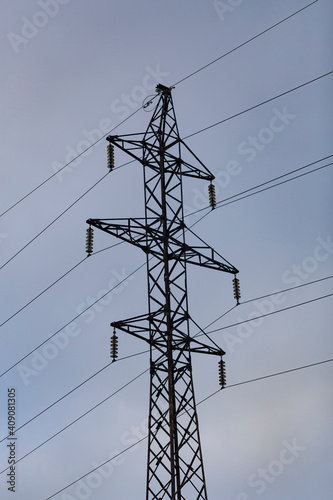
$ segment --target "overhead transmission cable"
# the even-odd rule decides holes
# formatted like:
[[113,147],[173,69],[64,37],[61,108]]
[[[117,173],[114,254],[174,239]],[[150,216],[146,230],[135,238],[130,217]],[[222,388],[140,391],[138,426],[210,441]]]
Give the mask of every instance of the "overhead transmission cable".
[[[292,175],[292,174],[316,164],[329,158],[333,157],[333,154],[327,156],[303,166],[281,175],[264,182],[240,192],[233,195],[229,197],[217,202],[215,209],[221,206],[225,206],[229,203],[224,203],[230,200],[237,198],[235,201],[238,201],[246,197],[238,198],[240,196],[255,190],[266,185],[288,176]],[[211,209],[211,205],[207,205],[207,206],[196,210],[192,212],[185,215],[184,217],[189,217],[207,209]],[[333,164],[329,163],[316,169],[314,169],[301,175],[305,175],[327,167]],[[296,176],[291,179],[287,179],[285,182],[289,182],[302,176]],[[280,185],[283,183],[279,183],[272,186],[269,186],[266,190]],[[265,190],[259,190],[252,194],[251,196],[259,193]]]
[[[284,370],[283,371],[268,375],[251,379],[237,383],[228,385],[222,390],[228,389],[251,383],[258,381],[293,372],[309,368],[323,364],[328,363],[333,361],[333,358],[325,360],[318,362],[309,364],[298,367],[292,369]],[[218,391],[216,391],[198,402],[197,405],[201,404],[221,391],[221,387]]]
[[278,22],[256,35],[232,49],[210,62],[191,73],[174,84],[173,87],[181,83],[205,69],[219,61],[223,58],[231,54],[237,50],[242,47],[278,26],[284,22],[295,16],[309,7],[315,4],[319,0],[316,0],[295,12]]
[[[7,213],[16,206],[23,201],[55,176],[61,171],[67,167],[79,158],[103,139],[108,135],[114,130],[128,120],[142,108],[140,107],[126,118],[101,137],[72,159],[63,166],[56,172],[51,175],[29,192],[11,206],[7,209],[1,214],[0,213],[0,218]],[[115,170],[121,167],[117,167],[112,170]],[[127,163],[131,163],[135,160],[131,160],[131,161]]]
[[283,293],[293,290],[299,289],[300,288],[327,280],[333,278],[333,275],[332,275],[317,279],[307,283],[302,283],[302,284],[279,291],[267,294],[251,299],[240,301],[240,304],[244,305],[245,304],[253,302],[265,298]]
[[78,198],[54,219],[46,226],[35,236],[17,252],[0,267],[0,271],[2,269],[17,256],[34,241],[59,219],[79,201],[95,187],[111,172],[108,172],[104,175],[95,183]]
[[[112,365],[114,366],[114,362],[112,361],[106,365],[90,376],[78,385],[76,386],[58,399],[35,415],[18,427],[15,428],[15,432],[17,432],[33,421],[40,416],[70,395],[71,394],[91,380],[96,376],[103,372],[106,369]],[[117,359],[117,363],[124,360],[144,354],[148,353],[150,349],[143,351],[130,355],[125,356]],[[117,390],[115,394],[119,392],[126,387],[138,378],[133,379],[133,380],[126,384],[118,390]],[[8,435],[1,439],[0,443],[10,437],[10,433]],[[140,376],[144,374],[145,371],[140,374]]]
[[106,292],[95,301],[78,314],[72,319],[41,343],[18,361],[13,365],[1,374],[0,375],[1,378],[4,375],[9,371],[20,363],[30,355],[46,343],[52,338],[74,321],[94,305],[120,285],[144,266],[147,264],[145,262],[139,266],[131,273],[113,287]]
[[[317,279],[307,283],[303,283],[299,285],[267,294],[254,298],[246,300],[242,300],[236,305],[231,308],[231,309],[224,313],[207,325],[204,329],[205,330],[221,319],[227,314],[233,310],[241,305],[243,305],[266,298],[288,292],[303,287],[324,281],[333,278],[333,275],[331,275],[326,277]],[[258,317],[246,320],[244,322],[249,322],[262,316],[258,316]],[[193,337],[199,336],[201,332],[199,332]],[[278,310],[281,311],[283,310]]]
[[[21,312],[41,296],[49,290],[56,284],[69,274],[85,261],[86,261],[87,257],[88,256],[86,256],[78,262],[53,282],[42,291],[33,298],[23,306],[4,321],[0,324],[0,328],[3,326]],[[125,242],[119,242],[110,246],[98,251],[95,251],[93,255],[95,255],[99,253],[112,248],[120,245],[124,243]]]
[[[16,460],[16,464],[17,463],[22,460],[45,444],[64,431],[70,427],[81,419],[104,403],[112,397],[119,393],[122,390],[142,376],[144,374],[149,371],[149,368],[144,371],[125,384],[110,395],[90,409],[81,415],[69,424],[60,430],[42,443],[38,446],[20,458]],[[7,468],[0,472],[1,474],[7,470]]]
[[[320,167],[318,167],[302,174],[300,174],[290,179],[285,180],[268,187],[260,189],[252,193],[247,194],[243,196],[239,196],[243,193],[239,193],[232,196],[221,201],[216,204],[215,210],[250,197],[281,185],[299,178],[327,167],[333,165],[333,162]],[[185,215],[185,217],[191,216],[195,214],[204,210],[209,210],[205,214],[190,226],[192,227],[202,221],[205,217],[211,213],[211,207],[207,206],[197,210],[189,214]],[[249,189],[243,192],[248,192],[253,190],[258,187],[254,187]],[[267,181],[268,183],[273,181]],[[237,199],[231,199],[235,197]],[[231,201],[225,201],[229,199]]]
[[[118,453],[98,466],[90,470],[86,473],[70,483],[49,497],[45,500],[50,500],[60,493],[64,491],[68,488],[84,478],[93,472],[97,470],[116,458],[117,458],[126,452],[146,439],[147,439],[147,435],[143,437],[134,443]],[[279,376],[292,372],[301,370],[328,363],[333,361],[333,359],[328,359],[323,361],[306,365],[289,370],[284,370],[284,371],[256,378],[257,379],[248,380],[231,385],[225,387],[225,389],[235,387],[246,384],[274,377]],[[209,399],[215,395],[221,392],[221,388],[217,391],[216,391],[197,403],[197,405],[201,404]]]
[[247,198],[251,197],[255,195],[276,187],[286,183],[297,179],[303,177],[307,175],[323,169],[333,165],[333,162],[331,162],[327,164],[313,169],[307,172],[305,172],[294,177],[277,183],[272,186],[269,186],[265,188],[263,188],[253,193],[248,194],[240,197],[235,200],[226,203],[222,201],[218,203],[221,205],[216,208],[221,208],[228,205]]
[[[26,244],[9,259],[0,267],[0,271],[3,268],[17,256],[34,241],[50,227],[58,220],[86,195],[101,182],[104,178],[110,174],[110,171],[105,174],[87,190],[81,195],[71,204],[62,212],[46,226]],[[133,162],[131,161],[117,167],[119,168]]]
[[[50,176],[20,199],[7,209],[1,214],[0,213],[0,218],[16,206],[42,186],[56,175],[62,170],[67,167],[76,160],[93,147],[108,135],[114,130],[125,122],[138,112],[138,111],[144,107],[143,105],[135,111],[105,134],[100,138],[94,142],[87,148],[82,152],[68,162],[56,172]],[[274,28],[278,26],[317,2],[319,0],[316,0],[299,10],[288,16],[280,21],[234,48],[220,56],[219,57],[183,78],[173,85],[174,86],[179,84],[217,62],[223,58],[249,43]],[[152,100],[157,96],[155,96],[150,100]]]
[[[249,322],[275,314],[296,308],[311,303],[333,296],[333,293],[318,297],[290,306],[274,311],[260,315],[259,315],[254,318],[248,319],[219,328],[206,332],[207,335],[217,332]],[[197,336],[201,336],[204,334],[200,333],[202,334],[196,335]],[[277,294],[281,293],[283,292],[277,292]]]
[[253,110],[261,106],[290,93],[312,83],[332,74],[333,71],[330,71],[313,79],[295,87],[289,90],[279,94],[271,98],[265,100],[257,104],[239,112],[231,116],[217,122],[211,125],[205,127],[184,137],[183,140],[187,139],[212,128],[228,121],[243,114]]

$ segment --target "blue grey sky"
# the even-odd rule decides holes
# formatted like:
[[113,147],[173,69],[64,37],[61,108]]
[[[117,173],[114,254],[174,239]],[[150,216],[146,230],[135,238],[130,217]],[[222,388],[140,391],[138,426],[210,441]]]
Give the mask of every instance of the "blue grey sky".
[[[202,328],[227,313],[207,330],[222,329],[210,335],[226,352],[227,389],[219,391],[217,359],[193,356],[193,374],[197,400],[198,412],[209,500],[279,500],[283,499],[330,500],[332,489],[332,362],[240,385],[236,384],[332,359],[332,296],[300,305],[332,293],[332,281],[333,267],[332,192],[332,150],[332,74],[259,106],[255,106],[332,71],[332,1],[320,0],[235,51],[237,47],[311,3],[304,0],[130,1],[27,0],[3,3],[1,18],[1,186],[0,215],[53,174],[57,174],[0,218],[0,320],[1,374],[34,351],[0,378],[1,439],[7,436],[7,391],[15,387],[19,427],[109,364],[110,322],[147,312],[145,257],[139,250],[125,243],[85,259],[85,235],[87,218],[143,217],[144,213],[142,166],[133,162],[111,173],[15,257],[11,258],[107,173],[105,135],[113,128],[118,135],[146,131],[152,108],[140,109],[145,99],[154,94],[155,84],[174,85],[173,96],[180,134],[216,178],[217,202],[312,163],[294,175],[321,169],[281,185],[214,210],[195,226],[195,232],[240,270],[241,302],[234,310],[231,276],[206,269],[189,269],[189,308],[193,318]],[[149,393],[148,354],[143,354],[112,364],[16,433],[16,459],[21,458],[133,379],[137,379],[17,464],[15,500],[46,500],[71,483],[75,483],[52,498],[59,500],[95,500],[145,498],[147,440],[91,474],[87,473],[145,436]],[[185,214],[208,206],[207,182],[184,179]],[[119,358],[146,351],[146,344],[119,334]],[[117,239],[95,230],[95,252],[118,243]],[[16,312],[84,258],[81,264],[9,321]],[[1,499],[12,499],[5,472],[0,477]],[[0,445],[1,471],[7,466],[9,450],[6,439]],[[121,167],[130,158],[115,150],[116,166]],[[185,80],[181,80],[231,50],[230,54]],[[194,224],[205,212],[188,216],[187,223]],[[227,121],[200,133],[196,132],[222,120]],[[277,295],[255,299],[279,291]]]

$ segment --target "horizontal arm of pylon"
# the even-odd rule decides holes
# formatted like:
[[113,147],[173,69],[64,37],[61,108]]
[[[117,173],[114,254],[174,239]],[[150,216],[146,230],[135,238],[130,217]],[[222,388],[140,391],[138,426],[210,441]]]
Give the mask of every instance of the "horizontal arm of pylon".
[[[178,138],[166,146],[164,152],[164,156],[165,162],[164,167],[165,171],[175,172],[175,167],[179,175],[211,181],[215,178],[214,176],[184,142]],[[160,147],[157,141],[149,142],[144,138],[145,134],[127,134],[120,136],[108,136],[106,140],[116,146],[136,160],[158,172],[160,168],[159,162],[155,159],[160,155]],[[199,164],[201,168],[194,166],[169,152],[168,150],[173,148],[177,144],[183,145],[192,155]],[[178,165],[178,171],[175,165]]]
[[[134,218],[128,219],[88,219],[86,223],[118,238],[128,242],[140,248],[146,253],[162,258],[162,252],[163,232],[159,230],[160,223],[160,219],[151,219],[151,224],[145,224],[145,219]],[[219,260],[214,249],[207,245],[195,246],[192,247],[178,240],[169,234],[169,260],[185,261],[192,264],[233,274],[237,274],[238,270],[233,266]],[[119,223],[111,222],[117,220],[125,223]],[[181,223],[179,228],[182,228]]]
[[[128,319],[112,322],[111,325],[114,328],[122,331],[138,338],[158,348],[158,347],[161,342],[156,338],[153,342],[149,336],[150,329],[161,330],[164,324],[163,317],[163,309],[162,309],[153,313],[136,316]],[[192,353],[210,354],[211,355],[223,356],[225,353],[222,349],[210,346],[188,336],[181,335],[177,336],[174,334],[173,350],[188,350]]]

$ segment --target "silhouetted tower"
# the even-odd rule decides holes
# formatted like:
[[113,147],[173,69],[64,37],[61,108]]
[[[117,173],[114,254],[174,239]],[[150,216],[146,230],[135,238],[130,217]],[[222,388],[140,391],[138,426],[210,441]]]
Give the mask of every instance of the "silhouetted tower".
[[[108,144],[109,169],[114,165],[113,144],[143,164],[145,204],[145,217],[125,219],[88,219],[88,224],[141,248],[147,256],[148,298],[148,313],[122,321],[111,322],[111,326],[146,341],[150,347],[150,394],[147,483],[146,500],[186,500],[207,499],[206,489],[192,376],[191,353],[204,353],[220,357],[220,385],[225,386],[224,363],[221,357],[226,353],[214,343],[207,344],[190,337],[186,269],[187,263],[235,274],[239,271],[198,238],[198,246],[188,246],[185,241],[185,234],[189,230],[184,223],[182,177],[186,176],[210,181],[209,196],[212,209],[216,205],[214,188],[211,183],[214,177],[182,140],[179,135],[170,89],[159,84],[156,89],[158,101],[146,133],[107,137]],[[181,152],[183,147],[193,156],[195,166],[182,160]],[[115,346],[116,340],[114,335],[111,350],[113,358],[117,356]],[[93,249],[87,241],[87,251],[89,256]]]

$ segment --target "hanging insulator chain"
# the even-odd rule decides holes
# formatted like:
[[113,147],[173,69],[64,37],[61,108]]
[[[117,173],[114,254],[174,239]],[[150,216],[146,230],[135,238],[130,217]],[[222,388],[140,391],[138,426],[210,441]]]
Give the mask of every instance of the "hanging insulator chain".
[[86,231],[86,251],[89,257],[92,254],[93,250],[93,228],[90,226],[89,226]]
[[116,332],[114,328],[113,334],[111,338],[111,347],[110,356],[113,362],[117,360],[116,359],[118,356],[118,337],[116,336]]
[[209,202],[212,209],[214,209],[216,206],[216,200],[215,187],[212,183],[208,185],[209,198]]
[[241,297],[239,282],[239,280],[235,277],[233,280],[233,284],[234,298],[236,299],[237,303],[237,305],[239,305],[239,301]]
[[225,366],[225,362],[221,359],[218,364],[219,366],[219,383],[221,387],[221,388],[225,388],[226,384],[226,377]]
[[112,171],[114,168],[114,145],[109,143],[107,147],[107,165],[110,171]]

